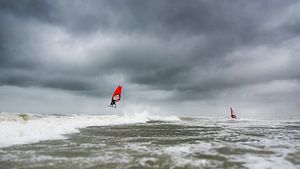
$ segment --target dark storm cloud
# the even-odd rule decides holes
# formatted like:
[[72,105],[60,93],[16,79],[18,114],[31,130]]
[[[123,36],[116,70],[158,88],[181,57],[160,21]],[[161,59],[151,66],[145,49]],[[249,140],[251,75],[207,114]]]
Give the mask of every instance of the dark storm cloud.
[[53,9],[52,7],[51,9],[51,4],[47,1],[31,0],[13,1],[5,0],[1,0],[0,4],[1,8],[2,14],[8,13],[18,17],[23,17],[23,19],[27,19],[38,18],[41,20],[44,20],[49,21],[50,15]]
[[0,66],[0,84],[5,85],[59,89],[65,91],[92,96],[109,96],[112,86],[118,83],[125,83],[132,91],[131,85],[146,86],[149,92],[159,90],[173,93],[177,101],[215,99],[222,93],[239,91],[243,88],[279,81],[298,81],[300,76],[299,61],[297,57],[299,38],[299,1],[220,1],[180,0],[170,1],[154,0],[148,1],[132,0],[116,1],[118,0],[100,1],[93,0],[87,1],[48,1],[32,0],[12,1],[0,0],[0,7]]
[[142,1],[136,0],[118,1],[114,0],[110,1],[94,1],[84,2],[76,0],[71,3],[67,1],[50,1],[26,0],[18,2],[14,1],[9,1],[1,0],[1,7],[2,11],[24,19],[35,19],[44,22],[61,25],[70,31],[81,32],[95,31],[99,30],[106,31],[116,31],[130,33],[139,33],[146,34],[155,32],[159,34],[163,37],[162,33],[172,35],[180,33],[194,35],[205,33],[211,34],[216,33],[223,33],[238,34],[239,38],[251,39],[253,34],[257,33],[257,25],[261,24],[271,15],[276,12],[278,8],[289,5],[292,1],[285,2],[281,1],[248,2],[234,1],[226,2],[193,0],[183,1],[178,0],[174,1]]

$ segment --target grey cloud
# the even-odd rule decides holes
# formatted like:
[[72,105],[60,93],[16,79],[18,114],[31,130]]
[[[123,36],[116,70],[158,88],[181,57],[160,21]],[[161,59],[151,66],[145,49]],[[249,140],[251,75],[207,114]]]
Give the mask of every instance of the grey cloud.
[[[132,86],[146,86],[146,89],[137,88],[138,90],[157,91],[164,91],[173,96],[172,100],[177,102],[202,101],[211,100],[219,101],[224,98],[219,94],[231,92],[236,99],[240,93],[247,95],[252,99],[249,93],[239,91],[249,87],[279,81],[292,81],[300,78],[297,55],[299,39],[297,16],[291,15],[288,11],[295,11],[300,4],[296,1],[210,1],[188,0],[163,1],[159,0],[149,1],[130,0],[122,1],[34,1],[30,0],[18,1],[9,1],[1,0],[0,5],[0,56],[0,85],[57,89],[61,91],[89,97],[109,97],[113,85],[125,82],[128,87],[127,94],[135,92]],[[167,104],[171,104],[168,98],[163,97],[157,101]],[[266,94],[259,99],[270,98]],[[67,45],[80,42],[77,46]],[[278,22],[275,17],[281,17]],[[118,75],[124,79],[117,79]],[[285,94],[290,97],[290,92]],[[277,96],[274,92],[271,96]]]
[[47,22],[51,21],[51,14],[55,14],[55,10],[49,1],[30,0],[14,1],[5,0],[1,0],[0,3],[1,13],[4,14],[9,13],[7,14],[12,14],[13,16],[20,17],[25,20],[36,19]]

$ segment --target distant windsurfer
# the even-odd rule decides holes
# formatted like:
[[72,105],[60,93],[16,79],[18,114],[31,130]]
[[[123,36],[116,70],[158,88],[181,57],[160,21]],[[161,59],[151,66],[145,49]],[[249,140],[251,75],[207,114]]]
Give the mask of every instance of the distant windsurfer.
[[231,114],[231,118],[235,118],[233,119],[238,118],[233,114]]
[[230,107],[231,118],[234,119],[236,119],[237,118],[232,108]]

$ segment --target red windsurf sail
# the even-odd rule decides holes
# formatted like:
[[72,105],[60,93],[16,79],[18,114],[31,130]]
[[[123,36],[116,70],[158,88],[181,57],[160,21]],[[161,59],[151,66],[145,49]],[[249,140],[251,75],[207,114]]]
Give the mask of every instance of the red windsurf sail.
[[115,90],[112,96],[112,100],[114,100],[116,102],[120,101],[121,97],[122,90],[122,86],[118,86]]

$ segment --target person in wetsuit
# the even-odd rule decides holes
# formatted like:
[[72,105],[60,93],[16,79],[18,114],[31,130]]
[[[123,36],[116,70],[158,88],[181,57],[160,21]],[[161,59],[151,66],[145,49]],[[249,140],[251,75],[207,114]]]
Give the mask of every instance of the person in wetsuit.
[[231,118],[237,118],[232,112],[231,114]]
[[111,107],[115,107],[116,109],[116,105],[115,100],[112,99],[110,105]]
[[237,118],[233,111],[233,110],[230,106],[230,112],[231,116],[230,114],[231,118],[236,119]]

